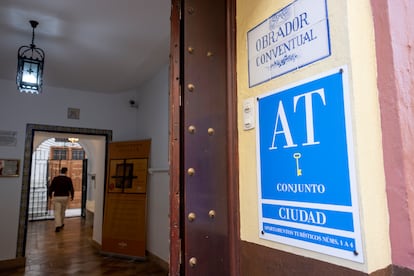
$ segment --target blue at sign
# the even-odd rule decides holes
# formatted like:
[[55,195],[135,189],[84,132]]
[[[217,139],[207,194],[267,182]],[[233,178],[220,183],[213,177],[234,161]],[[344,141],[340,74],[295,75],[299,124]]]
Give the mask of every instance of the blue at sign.
[[289,244],[359,262],[363,262],[355,179],[355,173],[350,123],[348,92],[345,86],[347,79],[347,69],[342,68],[305,81],[297,85],[258,97],[258,128],[257,132],[258,152],[258,177],[260,234],[261,238]]
[[260,151],[260,170],[262,199],[269,199],[308,202],[351,206],[350,187],[349,182],[347,144],[346,138],[342,80],[341,73],[337,73],[332,75],[289,89],[259,99]]

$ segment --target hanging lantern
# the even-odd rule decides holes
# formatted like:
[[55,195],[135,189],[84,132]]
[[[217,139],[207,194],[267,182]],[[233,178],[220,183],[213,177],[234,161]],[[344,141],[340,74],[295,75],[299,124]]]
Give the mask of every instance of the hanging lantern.
[[39,22],[32,20],[28,22],[30,22],[32,29],[32,43],[28,46],[21,46],[18,50],[18,56],[17,75],[16,80],[19,91],[22,92],[38,94],[41,93],[43,80],[43,75],[44,59],[45,55],[43,50],[35,46],[34,41],[34,30],[37,26]]

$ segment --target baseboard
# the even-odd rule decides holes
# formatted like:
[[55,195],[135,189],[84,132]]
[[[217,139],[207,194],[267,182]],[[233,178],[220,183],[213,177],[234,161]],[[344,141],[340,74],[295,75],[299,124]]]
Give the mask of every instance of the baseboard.
[[94,248],[99,251],[103,250],[102,249],[102,248],[101,244],[100,244],[94,240],[92,238],[90,241],[93,248]]
[[0,260],[0,270],[5,270],[14,269],[18,268],[25,267],[26,259],[25,257],[20,257],[18,258],[6,260]]
[[169,271],[169,263],[155,255],[148,251],[147,252],[146,250],[148,259],[155,263],[156,263],[162,267],[165,271]]

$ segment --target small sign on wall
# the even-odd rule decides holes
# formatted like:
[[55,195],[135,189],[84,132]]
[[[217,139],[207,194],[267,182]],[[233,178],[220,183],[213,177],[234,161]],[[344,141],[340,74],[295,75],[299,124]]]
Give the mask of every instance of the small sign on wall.
[[269,93],[258,98],[257,115],[257,136],[259,215],[259,224],[260,238],[283,243],[358,262],[363,262],[363,254],[361,238],[357,195],[349,98],[347,68],[343,67],[303,81],[299,84]]
[[0,146],[11,146],[15,147],[17,144],[17,132],[15,131],[8,131],[0,130]]
[[67,117],[68,119],[72,119],[79,120],[80,118],[80,109],[78,108],[68,108]]
[[20,176],[19,175],[20,159],[0,159],[0,177],[16,176]]
[[274,14],[247,33],[248,51],[248,59],[249,87],[253,87],[283,74],[297,69],[324,58],[330,56],[329,28],[327,12],[326,0],[298,0]]

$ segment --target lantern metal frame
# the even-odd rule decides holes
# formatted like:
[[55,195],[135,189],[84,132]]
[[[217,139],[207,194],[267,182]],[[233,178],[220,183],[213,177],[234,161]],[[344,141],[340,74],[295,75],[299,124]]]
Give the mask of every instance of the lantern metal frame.
[[31,19],[29,22],[32,28],[32,43],[28,46],[21,46],[18,50],[18,56],[17,73],[16,80],[17,86],[20,92],[23,92],[37,94],[41,93],[42,89],[43,81],[43,74],[45,53],[41,48],[37,48],[34,43],[35,33],[34,31],[39,23]]

